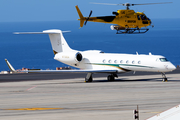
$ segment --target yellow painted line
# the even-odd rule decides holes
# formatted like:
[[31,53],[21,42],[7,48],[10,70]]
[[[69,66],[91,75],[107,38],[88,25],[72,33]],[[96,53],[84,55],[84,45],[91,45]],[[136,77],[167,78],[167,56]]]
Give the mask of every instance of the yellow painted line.
[[64,109],[62,108],[20,108],[16,109],[4,109],[7,110],[51,110]]
[[162,113],[160,112],[145,112],[148,113]]

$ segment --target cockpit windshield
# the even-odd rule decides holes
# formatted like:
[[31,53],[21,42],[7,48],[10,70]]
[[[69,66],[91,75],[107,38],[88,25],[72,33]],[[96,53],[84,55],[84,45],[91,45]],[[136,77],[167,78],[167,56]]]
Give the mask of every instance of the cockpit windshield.
[[146,16],[145,15],[141,15],[141,19],[144,20],[148,20]]
[[162,62],[166,62],[169,61],[165,58],[160,58],[158,59]]
[[100,51],[100,53],[106,53],[104,51]]

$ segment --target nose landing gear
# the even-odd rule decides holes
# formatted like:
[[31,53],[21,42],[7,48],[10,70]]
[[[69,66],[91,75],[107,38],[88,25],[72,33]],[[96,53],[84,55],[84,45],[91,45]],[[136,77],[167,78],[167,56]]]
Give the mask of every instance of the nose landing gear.
[[165,73],[162,72],[162,82],[167,82],[168,80],[165,74]]

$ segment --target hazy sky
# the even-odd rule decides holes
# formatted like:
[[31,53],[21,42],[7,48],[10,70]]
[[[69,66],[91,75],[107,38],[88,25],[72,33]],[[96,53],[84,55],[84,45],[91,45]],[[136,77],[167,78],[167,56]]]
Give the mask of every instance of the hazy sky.
[[110,6],[104,5],[90,4],[90,2],[107,3],[128,3],[126,2],[133,3],[146,3],[167,2],[174,2],[170,4],[164,4],[137,6],[132,7],[129,9],[133,9],[137,12],[142,12],[144,11],[147,16],[154,19],[157,18],[180,18],[180,0],[110,0],[58,0],[0,0],[0,22],[16,22],[37,21],[56,21],[73,20],[77,20],[79,17],[76,11],[75,6],[76,5],[78,5],[84,16],[88,16],[91,9],[92,10],[93,10],[92,16],[112,15],[112,11],[115,11],[119,9],[125,9],[125,7],[121,6]]

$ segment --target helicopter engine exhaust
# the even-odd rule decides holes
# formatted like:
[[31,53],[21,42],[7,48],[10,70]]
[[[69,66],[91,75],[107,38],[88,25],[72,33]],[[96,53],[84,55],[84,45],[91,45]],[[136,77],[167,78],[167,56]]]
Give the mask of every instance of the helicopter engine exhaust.
[[110,28],[112,30],[118,30],[116,31],[121,30],[125,30],[125,27],[124,27],[117,25],[111,25]]

